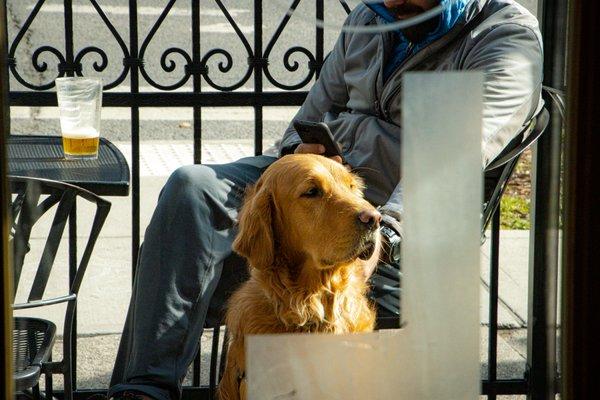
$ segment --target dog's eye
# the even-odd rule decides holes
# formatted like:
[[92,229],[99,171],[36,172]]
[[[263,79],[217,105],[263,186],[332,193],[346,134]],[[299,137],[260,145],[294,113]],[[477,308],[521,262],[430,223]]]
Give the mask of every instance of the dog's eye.
[[319,197],[322,193],[320,189],[316,187],[313,187],[311,188],[302,194],[302,197],[308,197],[310,198]]

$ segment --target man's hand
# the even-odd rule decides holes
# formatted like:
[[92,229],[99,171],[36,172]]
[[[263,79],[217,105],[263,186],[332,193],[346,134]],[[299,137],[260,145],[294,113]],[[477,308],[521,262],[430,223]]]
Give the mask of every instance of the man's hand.
[[403,230],[400,222],[390,215],[382,214],[382,218],[380,232],[382,239],[382,245],[383,249],[380,261],[389,264],[395,264],[399,265],[400,261],[400,245],[402,240]]
[[[300,143],[296,148],[294,152],[296,154],[315,154],[322,155],[325,151],[325,147],[320,144],[316,144]],[[327,158],[329,158],[341,164],[343,163],[342,156],[332,156]]]

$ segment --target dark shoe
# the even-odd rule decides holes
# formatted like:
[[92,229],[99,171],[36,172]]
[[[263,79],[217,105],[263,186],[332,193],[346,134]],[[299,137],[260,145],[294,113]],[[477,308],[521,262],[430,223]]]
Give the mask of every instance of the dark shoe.
[[85,400],[108,400],[106,395],[102,394],[95,394],[90,396]]
[[[146,394],[141,392],[131,391],[125,391],[120,393],[119,393],[112,397],[112,400],[155,400],[154,398]],[[90,400],[92,399],[87,399]]]

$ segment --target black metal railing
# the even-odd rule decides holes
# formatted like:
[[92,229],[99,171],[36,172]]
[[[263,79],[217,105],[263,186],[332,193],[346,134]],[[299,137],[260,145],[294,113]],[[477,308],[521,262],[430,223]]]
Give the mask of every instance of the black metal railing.
[[[270,106],[301,106],[311,84],[318,75],[326,52],[323,27],[314,24],[314,49],[306,48],[306,31],[294,39],[299,41],[283,52],[282,59],[274,60],[274,49],[285,30],[292,28],[292,17],[302,1],[280,2],[289,5],[269,37],[265,37],[265,14],[273,7],[270,1],[248,0],[253,13],[253,33],[251,38],[243,32],[223,0],[179,0],[179,4],[186,4],[190,10],[189,48],[171,47],[164,50],[158,60],[150,58],[149,48],[177,0],[169,0],[144,37],[140,36],[137,0],[128,0],[128,42],[97,0],[88,0],[116,42],[120,52],[118,60],[112,60],[104,49],[93,44],[81,48],[75,47],[73,0],[63,0],[64,43],[61,48],[44,44],[31,52],[31,59],[19,59],[18,51],[47,0],[38,0],[10,42],[8,61],[11,79],[23,87],[18,90],[11,90],[9,96],[11,106],[57,106],[53,80],[59,76],[79,76],[90,70],[96,75],[104,75],[111,67],[119,71],[104,86],[103,106],[124,107],[131,110],[132,178],[132,274],[135,270],[140,242],[140,107],[188,107],[193,109],[194,163],[201,163],[202,132],[202,107],[248,106],[254,108],[254,153],[261,154],[263,150],[263,108]],[[535,358],[533,363],[528,359],[528,373],[520,379],[505,380],[497,378],[496,317],[498,305],[498,280],[499,212],[493,217],[490,305],[491,319],[488,378],[482,381],[482,393],[495,400],[496,395],[529,394],[535,399],[546,398],[538,383],[533,381],[548,371],[555,370],[554,357]],[[247,64],[234,65],[237,57],[225,48],[215,48],[205,51],[201,38],[201,5],[215,4],[235,34]],[[530,324],[541,312],[548,313],[547,304],[556,307],[556,293],[546,288],[556,284],[556,277],[542,276],[544,289],[530,293],[540,304],[539,309],[530,309]],[[325,7],[340,7],[348,13],[351,7],[343,0],[311,0],[315,19],[325,19]],[[530,330],[528,339],[531,349],[538,340],[555,340],[552,332],[547,329]],[[278,78],[273,71],[274,61],[282,64],[285,71],[296,74],[290,82]],[[39,77],[53,68],[55,75],[45,81],[35,81],[23,73],[25,64]],[[199,385],[199,379],[194,378],[194,386],[184,389],[184,398],[202,396],[205,392]],[[534,221],[537,237],[556,242],[557,237],[544,235],[553,228]],[[535,260],[538,269],[556,270],[556,257]],[[147,66],[151,62],[160,64],[161,73],[171,78],[164,81],[155,76]],[[74,388],[76,400],[95,393],[97,388]],[[549,172],[537,177],[536,185],[544,186],[557,177]],[[545,13],[544,32],[555,28],[556,21]],[[555,149],[547,153],[543,146],[538,153],[557,163]],[[566,7],[566,0],[548,0],[549,7]],[[238,78],[224,82],[218,79],[232,74],[235,66]],[[548,240],[531,251],[537,254],[549,246]],[[157,91],[141,92],[141,84],[149,86]],[[129,82],[129,91],[119,91],[120,86]],[[560,131],[555,128],[551,136],[555,140]],[[543,208],[545,199],[539,198],[537,205]],[[546,214],[557,215],[554,210],[545,210]],[[545,196],[555,196],[546,190]],[[199,377],[199,371],[194,371],[194,377]],[[212,91],[203,91],[208,86]],[[74,353],[77,344],[73,341]]]

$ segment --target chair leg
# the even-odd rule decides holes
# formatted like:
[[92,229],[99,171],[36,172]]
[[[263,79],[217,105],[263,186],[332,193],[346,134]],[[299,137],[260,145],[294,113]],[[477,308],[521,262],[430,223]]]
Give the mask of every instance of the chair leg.
[[[53,400],[53,384],[52,373],[46,371],[45,376],[45,400]],[[52,355],[50,355],[48,362],[52,363]]]
[[36,400],[41,400],[39,384],[36,384],[32,389],[33,398]]
[[209,400],[215,399],[216,395],[216,390],[218,382],[217,379],[217,368],[219,344],[220,331],[220,327],[218,326],[213,329],[213,335],[212,342],[211,355],[209,377]]
[[65,371],[63,375],[64,379],[64,400],[73,400],[73,392],[72,377],[71,368],[70,364],[65,363],[66,367],[65,366]]
[[63,338],[63,357],[62,361],[64,386],[64,400],[73,400],[73,383],[72,366],[71,339],[70,330]]
[[198,345],[198,349],[195,356],[193,364],[192,381],[193,379],[192,385],[195,387],[200,387],[201,383],[201,340],[199,340]]

